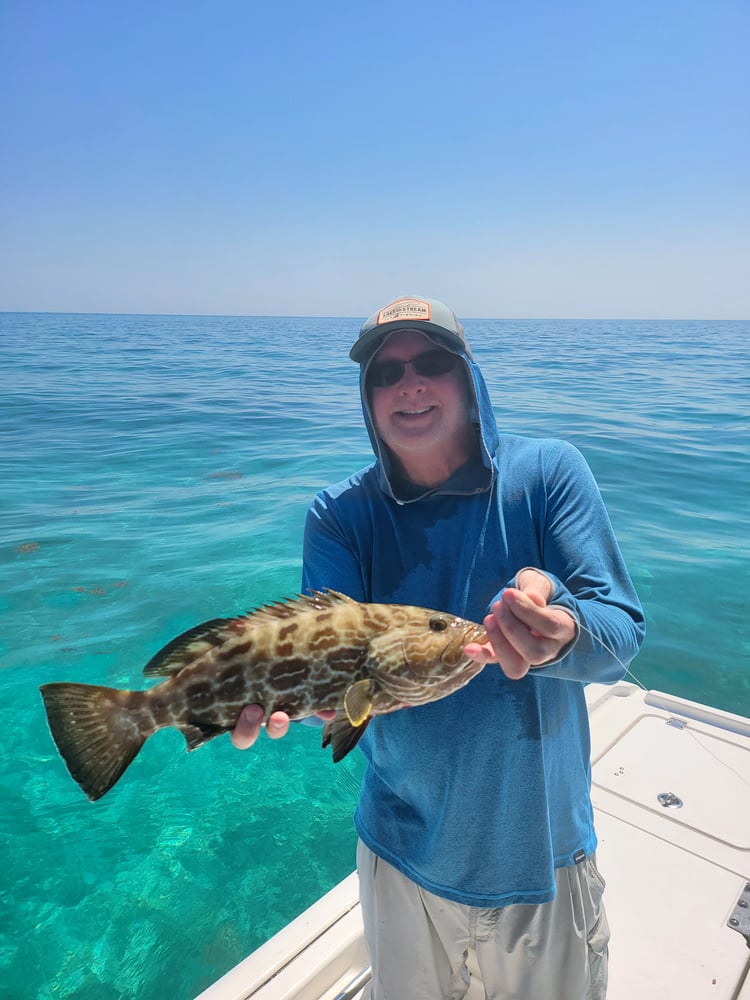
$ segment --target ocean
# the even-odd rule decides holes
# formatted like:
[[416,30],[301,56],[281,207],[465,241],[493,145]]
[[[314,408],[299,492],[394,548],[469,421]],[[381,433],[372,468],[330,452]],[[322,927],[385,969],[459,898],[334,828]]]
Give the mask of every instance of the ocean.
[[[38,686],[57,679],[142,688],[141,668],[166,641],[190,626],[298,592],[301,536],[307,505],[318,488],[343,478],[371,459],[357,393],[357,369],[347,356],[359,319],[40,314],[0,314],[0,618],[0,718],[5,748],[2,760],[0,994],[19,1000],[191,999],[353,868],[355,841],[351,820],[362,766],[357,752],[333,766],[314,729],[296,726],[288,737],[238,754],[224,736],[188,757],[176,730],[157,732],[114,791],[91,805],[66,772],[47,731]],[[632,669],[640,683],[747,716],[750,708],[750,322],[472,320],[466,330],[489,385],[502,430],[568,439],[583,451],[597,478],[647,616],[649,636]]]

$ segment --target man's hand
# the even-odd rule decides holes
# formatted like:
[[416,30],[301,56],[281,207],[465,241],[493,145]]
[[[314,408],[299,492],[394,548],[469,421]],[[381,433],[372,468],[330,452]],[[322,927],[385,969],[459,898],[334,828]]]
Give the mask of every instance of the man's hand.
[[489,640],[487,644],[471,643],[464,650],[470,658],[480,663],[497,662],[509,679],[519,679],[525,676],[530,668],[554,660],[563,648],[574,639],[576,632],[575,622],[571,615],[559,608],[548,608],[547,604],[552,592],[552,583],[543,573],[528,568],[518,575],[518,588],[509,588],[504,591],[501,599],[492,606],[490,614],[483,621]]
[[[256,741],[261,731],[264,714],[263,708],[255,703],[244,707],[234,729],[230,734],[232,743],[237,749],[244,750],[249,749]],[[277,739],[287,735],[290,723],[290,718],[286,713],[279,711],[271,714],[266,725],[267,735],[272,739]],[[326,721],[336,717],[336,711],[322,711],[317,716]]]

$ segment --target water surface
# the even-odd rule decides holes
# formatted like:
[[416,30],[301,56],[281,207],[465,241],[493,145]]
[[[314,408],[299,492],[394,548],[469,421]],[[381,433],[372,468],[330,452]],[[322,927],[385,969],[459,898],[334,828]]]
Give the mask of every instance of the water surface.
[[[236,613],[298,591],[301,536],[306,507],[316,490],[354,471],[371,458],[356,389],[357,370],[346,355],[359,321],[338,319],[0,314],[0,575],[0,721],[5,735],[0,832],[4,846],[0,977],[8,996],[23,998],[191,998],[353,868],[355,842],[351,821],[361,764],[356,752],[336,767],[318,745],[319,734],[299,726],[279,744],[263,739],[251,754],[238,754],[224,737],[187,758],[177,731],[158,732],[111,795],[92,806],[71,781],[50,740],[38,692],[39,683],[65,679],[139,687],[141,667],[165,641],[200,621]],[[648,639],[632,669],[644,684],[750,716],[750,372],[748,323],[474,320],[465,325],[492,392],[501,428],[518,433],[568,438],[584,452],[596,475],[648,617]]]

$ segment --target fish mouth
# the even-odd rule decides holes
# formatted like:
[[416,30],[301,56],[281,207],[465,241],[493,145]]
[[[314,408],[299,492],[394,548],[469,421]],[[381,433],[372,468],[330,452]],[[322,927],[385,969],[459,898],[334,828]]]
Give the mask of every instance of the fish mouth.
[[484,627],[475,623],[471,623],[469,627],[465,629],[448,644],[443,653],[442,659],[446,662],[453,660],[457,663],[466,659],[463,651],[465,646],[471,643],[485,644],[488,640],[487,634]]
[[472,623],[470,628],[466,630],[463,636],[463,644],[466,645],[473,642],[477,642],[483,644],[487,642],[488,638],[486,630],[483,625]]

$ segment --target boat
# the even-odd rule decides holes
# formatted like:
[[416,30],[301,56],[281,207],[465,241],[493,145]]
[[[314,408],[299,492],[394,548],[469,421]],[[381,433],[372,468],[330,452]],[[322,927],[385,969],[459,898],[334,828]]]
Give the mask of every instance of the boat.
[[[597,863],[606,880],[605,902],[611,930],[608,1000],[750,1000],[750,719],[624,681],[610,686],[591,684],[586,690],[592,737],[592,793],[598,838]],[[200,994],[197,1000],[361,1000],[370,976],[359,905],[356,873],[352,873],[262,946]],[[482,1000],[485,991],[470,953],[471,984],[466,1000]]]

